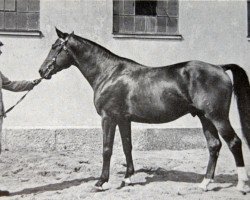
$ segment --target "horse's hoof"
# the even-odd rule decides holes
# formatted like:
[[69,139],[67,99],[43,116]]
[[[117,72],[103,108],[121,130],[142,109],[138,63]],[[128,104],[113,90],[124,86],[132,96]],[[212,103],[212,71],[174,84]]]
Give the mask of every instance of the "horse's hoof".
[[203,191],[207,192],[205,191],[208,191],[208,187],[209,183],[210,183],[214,180],[210,179],[204,178],[202,182],[202,183],[199,184],[199,189],[200,187]]
[[200,188],[202,191],[207,192],[208,190],[207,186],[205,186],[201,184],[197,187]]
[[10,195],[9,191],[4,191],[0,190],[0,196],[9,196]]
[[100,192],[104,191],[104,190],[102,186],[94,186],[92,190],[92,192]]
[[131,186],[132,184],[131,178],[129,177],[130,178],[125,178],[124,181],[123,180],[120,186],[120,188],[127,186]]

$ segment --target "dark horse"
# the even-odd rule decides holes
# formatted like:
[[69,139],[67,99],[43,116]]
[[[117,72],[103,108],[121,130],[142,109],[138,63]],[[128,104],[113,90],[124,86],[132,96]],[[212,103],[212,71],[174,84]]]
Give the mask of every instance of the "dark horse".
[[[131,122],[152,123],[164,123],[169,122],[189,113],[194,116],[198,116],[202,124],[210,155],[205,177],[200,186],[206,191],[208,184],[213,180],[217,160],[221,147],[221,143],[218,132],[226,142],[234,157],[238,172],[238,183],[237,188],[241,191],[250,190],[246,184],[248,178],[245,170],[242,152],[241,141],[230,124],[229,117],[229,111],[233,87],[237,97],[237,101],[243,133],[250,147],[250,87],[248,78],[246,72],[240,67],[234,64],[220,65],[214,65],[198,61],[190,61],[163,67],[148,67],[131,60],[118,56],[101,46],[89,40],[80,37],[76,35],[64,33],[56,29],[57,34],[59,38],[53,45],[46,59],[39,70],[40,76],[48,80],[56,73],[73,65],[77,67],[92,87],[94,92],[94,103],[97,113],[102,117],[103,141],[103,164],[102,173],[98,181],[95,186],[101,190],[103,184],[109,180],[110,161],[112,153],[114,137],[117,124],[122,138],[123,149],[126,157],[127,167],[125,178],[125,183],[130,183],[130,178],[134,173],[134,169],[132,156],[131,131]],[[233,74],[234,85],[226,72],[227,70],[231,70]]]

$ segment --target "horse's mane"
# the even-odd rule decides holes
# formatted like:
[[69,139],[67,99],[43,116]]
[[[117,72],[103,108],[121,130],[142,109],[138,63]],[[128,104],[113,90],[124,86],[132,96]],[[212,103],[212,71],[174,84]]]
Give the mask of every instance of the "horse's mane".
[[78,40],[79,42],[86,43],[92,46],[96,47],[106,56],[110,58],[112,57],[113,59],[117,60],[121,60],[121,59],[126,61],[132,63],[140,65],[142,65],[133,60],[123,57],[117,55],[112,52],[106,48],[100,45],[99,44],[85,38],[81,37],[77,35],[74,35],[74,38]]

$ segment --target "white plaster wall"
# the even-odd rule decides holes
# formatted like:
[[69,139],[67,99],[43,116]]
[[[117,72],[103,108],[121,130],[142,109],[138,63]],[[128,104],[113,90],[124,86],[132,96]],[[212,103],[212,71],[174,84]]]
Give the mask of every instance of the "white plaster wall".
[[[250,59],[249,55],[250,49],[250,44],[247,39],[247,1],[180,1],[179,8],[179,30],[185,40],[180,41],[147,39],[114,39],[112,33],[112,0],[101,0],[97,1],[83,0],[41,0],[41,10],[40,25],[44,38],[10,37],[0,37],[5,44],[0,60],[0,70],[11,79],[33,79],[39,77],[38,70],[46,56],[52,44],[57,38],[54,28],[56,26],[67,33],[74,30],[76,34],[94,41],[121,56],[127,57],[143,64],[151,66],[161,66],[189,60],[201,60],[215,64],[234,63],[241,65],[250,75]],[[48,81],[44,81],[31,92],[24,101],[9,114],[4,123],[5,127],[23,126],[21,127],[47,126],[100,126],[100,119],[95,110],[93,103],[93,92],[85,79],[74,66],[61,72]],[[188,115],[176,121],[162,125],[147,125],[137,124],[137,126],[164,127],[178,128],[182,127],[200,127],[199,120]],[[4,91],[4,97],[6,108],[15,103],[22,94],[18,94]],[[233,126],[239,127],[238,116],[234,100],[230,115]]]

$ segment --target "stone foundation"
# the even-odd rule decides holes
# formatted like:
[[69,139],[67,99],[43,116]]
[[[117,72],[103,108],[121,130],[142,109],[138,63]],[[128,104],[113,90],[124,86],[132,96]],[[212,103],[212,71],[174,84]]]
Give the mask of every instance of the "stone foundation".
[[[47,129],[3,129],[3,149],[11,151],[65,151],[63,150],[72,151],[83,150],[87,148],[99,148],[102,152],[102,132],[100,128],[61,128]],[[132,137],[133,149],[140,150],[158,150],[167,149],[176,150],[200,148],[206,148],[206,141],[201,129],[197,128],[183,129],[162,129],[134,128],[132,131]],[[117,130],[115,139],[114,148],[121,148],[121,141],[119,131]]]

